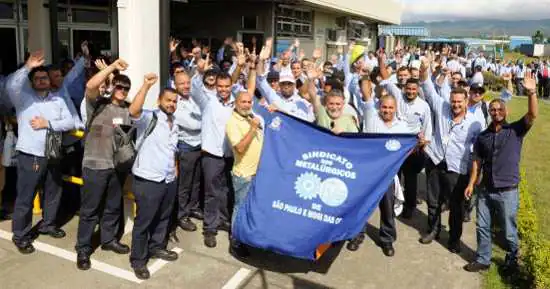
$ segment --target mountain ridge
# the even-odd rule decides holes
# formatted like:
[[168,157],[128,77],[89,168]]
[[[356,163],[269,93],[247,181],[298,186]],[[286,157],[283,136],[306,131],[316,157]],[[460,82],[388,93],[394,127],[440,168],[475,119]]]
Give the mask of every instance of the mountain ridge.
[[537,30],[541,30],[546,38],[550,36],[550,19],[532,20],[505,20],[483,19],[462,19],[458,20],[452,20],[429,22],[424,21],[408,22],[401,23],[405,26],[422,26],[429,29],[432,37],[463,37],[498,36],[505,35],[532,36]]

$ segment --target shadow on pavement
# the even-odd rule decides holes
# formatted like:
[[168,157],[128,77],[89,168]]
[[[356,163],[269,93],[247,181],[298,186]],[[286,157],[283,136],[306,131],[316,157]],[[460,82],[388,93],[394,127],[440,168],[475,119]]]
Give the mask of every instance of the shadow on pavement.
[[[292,288],[297,289],[332,289],[335,287],[330,287],[326,286],[294,276],[288,276],[292,281]],[[259,276],[261,283],[261,288],[266,289],[270,288],[270,283],[269,285],[267,277],[265,271],[260,269],[256,271],[253,275],[249,277],[247,281],[239,286],[239,288],[245,288],[255,276]]]
[[[319,260],[314,261],[295,258],[278,254],[273,252],[256,248],[250,248],[250,256],[245,259],[241,259],[242,262],[259,269],[281,273],[301,273],[314,272],[322,274],[326,274],[329,270],[335,260],[341,252],[344,242],[342,241],[333,244],[322,256]],[[326,288],[328,287],[302,287],[304,288]]]

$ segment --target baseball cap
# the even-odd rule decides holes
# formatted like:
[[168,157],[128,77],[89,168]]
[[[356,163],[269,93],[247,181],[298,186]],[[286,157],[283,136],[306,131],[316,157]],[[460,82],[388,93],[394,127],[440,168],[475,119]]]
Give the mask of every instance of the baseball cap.
[[289,82],[295,84],[296,82],[295,78],[290,74],[281,74],[279,78],[279,83]]
[[472,83],[470,86],[470,91],[478,91],[482,94],[485,93],[485,89],[483,85],[479,83]]
[[352,64],[356,62],[360,57],[364,56],[366,49],[364,46],[360,45],[355,45],[352,50],[351,53],[350,64]]
[[267,75],[267,77],[266,77],[269,82],[274,81],[279,81],[280,77],[280,75],[278,71],[270,71]]

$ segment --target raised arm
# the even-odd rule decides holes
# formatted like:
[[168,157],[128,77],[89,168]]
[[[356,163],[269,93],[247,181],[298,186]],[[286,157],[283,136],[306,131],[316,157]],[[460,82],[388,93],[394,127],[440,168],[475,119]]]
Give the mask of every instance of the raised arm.
[[247,84],[247,89],[248,93],[252,96],[254,96],[256,88],[256,81],[257,79],[256,74],[256,65],[263,65],[265,64],[261,62],[257,64],[256,59],[257,58],[255,54],[256,53],[253,53],[249,55],[248,77]]
[[[256,82],[257,87],[265,98],[269,104],[273,104],[276,102],[281,100],[281,98],[271,87],[268,83],[265,76],[263,75],[263,71],[264,67],[261,65],[257,65],[256,70],[257,68],[257,84]],[[260,63],[265,62],[269,57],[271,53],[271,47],[264,46],[260,52],[259,59]]]
[[158,76],[153,73],[149,73],[144,76],[144,81],[140,89],[129,107],[129,113],[132,118],[136,119],[140,118],[145,100],[147,93],[152,86],[157,82]]
[[210,62],[200,59],[197,65],[196,73],[191,80],[191,88],[190,95],[193,100],[199,107],[201,111],[204,111],[209,100],[209,97],[207,93],[205,93],[205,87],[203,83],[203,76],[205,71],[210,68]]
[[21,102],[22,92],[25,88],[25,84],[29,81],[28,76],[31,70],[44,64],[44,55],[43,51],[32,52],[24,66],[8,77],[6,84],[6,91],[10,100],[14,107],[18,107]]
[[99,95],[99,88],[104,81],[116,70],[121,71],[125,71],[129,65],[122,59],[118,59],[110,65],[105,68],[97,73],[87,82],[86,87],[86,95],[87,99],[94,101]]
[[442,111],[442,108],[444,101],[437,93],[434,86],[429,73],[429,59],[424,58],[421,65],[420,72],[420,79],[426,102],[430,105],[430,107],[434,113],[438,113]]
[[89,61],[90,55],[87,40],[81,43],[81,48],[83,56],[76,61],[72,69],[66,75],[63,82],[63,86],[69,88],[77,81],[82,79],[81,77],[85,71],[86,62]]
[[529,127],[533,126],[534,121],[538,115],[538,102],[536,92],[536,82],[534,77],[529,74],[525,74],[524,80],[522,84],[527,91],[528,97],[528,111],[525,116],[526,126]]

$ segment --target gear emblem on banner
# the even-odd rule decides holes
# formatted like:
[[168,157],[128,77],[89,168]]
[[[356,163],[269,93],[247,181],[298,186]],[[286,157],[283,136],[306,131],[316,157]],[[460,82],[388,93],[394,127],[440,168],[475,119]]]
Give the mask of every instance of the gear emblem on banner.
[[315,174],[310,172],[305,172],[307,173],[303,173],[296,179],[294,187],[297,195],[301,198],[305,200],[312,200],[316,198],[319,192],[321,184],[321,178]]

